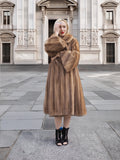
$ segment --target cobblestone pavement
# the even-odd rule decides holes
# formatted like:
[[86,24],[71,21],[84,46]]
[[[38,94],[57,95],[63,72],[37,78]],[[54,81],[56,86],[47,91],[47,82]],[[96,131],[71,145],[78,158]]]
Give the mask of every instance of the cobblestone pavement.
[[1,65],[0,68],[1,73],[0,74],[0,160],[62,160],[60,159],[69,160],[120,160],[120,65],[79,65],[79,71],[84,93],[87,110],[87,115],[80,117],[72,116],[70,124],[69,137],[69,144],[66,146],[61,146],[59,147],[55,145],[55,134],[54,117],[50,117],[43,113],[43,103],[45,92],[45,86],[47,77],[48,65]]

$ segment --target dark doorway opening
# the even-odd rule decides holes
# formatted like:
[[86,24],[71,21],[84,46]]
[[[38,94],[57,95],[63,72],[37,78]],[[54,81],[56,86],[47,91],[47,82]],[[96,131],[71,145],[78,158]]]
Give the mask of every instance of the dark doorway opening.
[[107,53],[106,56],[107,63],[115,63],[115,43],[107,43],[106,46],[106,50],[107,48],[106,53]]
[[10,63],[10,43],[3,43],[2,46],[2,62],[5,63]]
[[[48,34],[49,38],[53,33],[53,27],[56,20],[57,19],[51,19],[48,21],[48,25],[49,31],[48,30],[49,36]],[[51,61],[51,59],[48,55],[48,63],[52,62]]]

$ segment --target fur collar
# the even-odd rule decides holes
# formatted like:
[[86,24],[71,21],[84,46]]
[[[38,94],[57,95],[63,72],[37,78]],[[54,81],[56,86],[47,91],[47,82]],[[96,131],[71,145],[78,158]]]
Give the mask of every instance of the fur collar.
[[[67,35],[66,33],[64,37],[62,37],[58,35],[58,36],[64,40],[65,40],[66,43],[69,43],[73,38],[73,36],[71,34],[67,33]],[[54,36],[54,34],[51,35]]]
[[67,34],[63,37],[60,36],[62,39],[66,41],[66,43],[69,43],[73,38],[74,37],[70,34]]

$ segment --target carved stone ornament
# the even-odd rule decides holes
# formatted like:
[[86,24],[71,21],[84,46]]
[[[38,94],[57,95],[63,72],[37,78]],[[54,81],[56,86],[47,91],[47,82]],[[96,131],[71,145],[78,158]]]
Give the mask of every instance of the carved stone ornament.
[[2,1],[4,2],[0,2],[0,7],[14,7],[16,5],[14,3],[7,1]]
[[109,40],[109,42],[113,42],[116,41],[115,38],[106,38],[107,43]]
[[0,38],[15,38],[16,37],[15,34],[14,34],[10,32],[4,32],[0,34]]
[[81,31],[80,36],[80,45],[86,45],[87,38],[86,31]]
[[[50,4],[50,0],[38,0],[37,3],[37,5],[43,7],[41,6],[46,6],[44,7],[49,8]],[[73,0],[65,0],[65,3],[69,6],[73,6],[77,7],[78,4],[77,1]],[[56,1],[57,1],[58,0],[56,0]]]
[[120,36],[118,33],[114,32],[107,32],[103,34],[102,37],[103,38],[119,38]]
[[96,31],[92,31],[92,45],[98,45],[98,31],[94,30]]
[[34,45],[34,31],[29,31],[28,34],[28,44],[30,45]]
[[103,3],[100,5],[104,8],[108,8],[109,6],[109,8],[113,7],[114,8],[118,6],[118,3],[114,1],[107,1]]

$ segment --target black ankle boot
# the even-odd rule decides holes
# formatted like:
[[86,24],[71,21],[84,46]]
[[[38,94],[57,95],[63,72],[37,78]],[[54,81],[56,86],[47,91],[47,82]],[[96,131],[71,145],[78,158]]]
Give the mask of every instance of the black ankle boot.
[[[62,144],[62,131],[60,127],[59,129],[57,129],[55,130],[56,138],[56,144],[57,146],[61,146]],[[61,145],[59,144],[57,143],[61,143]]]
[[[68,130],[70,129],[68,128],[63,127],[62,132],[62,144],[65,145],[69,144],[68,143]],[[66,144],[63,143],[66,142],[67,142]]]

